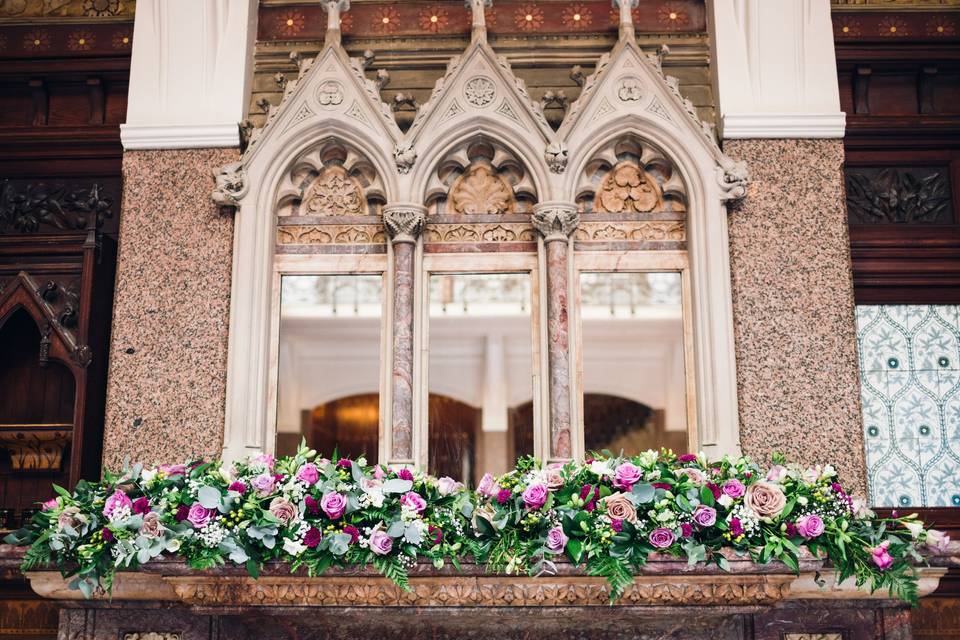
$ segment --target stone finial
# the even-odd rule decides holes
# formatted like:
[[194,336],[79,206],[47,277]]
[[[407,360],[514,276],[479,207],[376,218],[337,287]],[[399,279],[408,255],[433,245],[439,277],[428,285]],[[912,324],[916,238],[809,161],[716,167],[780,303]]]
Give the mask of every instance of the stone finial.
[[638,0],[612,0],[612,5],[619,10],[619,41],[627,40],[632,41],[635,39],[635,32],[632,14],[632,10],[638,6]]
[[576,204],[559,202],[545,202],[535,206],[532,218],[532,224],[543,237],[545,242],[560,240],[566,241],[576,229],[579,223],[579,215]]
[[387,232],[393,243],[415,243],[420,235],[425,224],[426,208],[421,205],[411,204],[387,205],[383,210],[384,224]]
[[467,8],[471,9],[472,13],[471,40],[474,41],[486,42],[487,36],[485,17],[485,8],[492,7],[493,0],[465,0],[464,4]]
[[348,11],[350,7],[350,0],[321,0],[321,2],[327,12],[327,27],[325,36],[324,47],[341,47],[341,28],[340,19],[341,13]]

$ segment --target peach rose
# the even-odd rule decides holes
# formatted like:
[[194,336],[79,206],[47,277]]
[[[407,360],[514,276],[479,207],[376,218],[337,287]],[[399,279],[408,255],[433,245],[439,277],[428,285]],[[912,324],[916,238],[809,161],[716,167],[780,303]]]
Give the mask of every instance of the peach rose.
[[778,485],[765,481],[759,481],[747,487],[744,499],[744,505],[761,517],[773,518],[781,514],[786,504],[786,497]]
[[543,471],[544,481],[549,491],[556,491],[564,486],[564,480],[561,473],[561,467],[549,467]]
[[607,514],[611,519],[620,520],[625,520],[634,524],[637,519],[636,509],[632,503],[624,494],[618,492],[606,497],[600,501],[606,506]]
[[276,497],[271,502],[269,506],[270,513],[279,520],[282,524],[287,525],[297,516],[297,508],[289,501],[281,497]]
[[142,524],[139,530],[139,533],[148,537],[160,537],[161,533],[161,527],[159,514],[152,511],[144,515]]
[[85,518],[80,513],[80,509],[75,506],[67,506],[61,513],[58,518],[58,528],[61,530],[68,526],[73,529],[79,529],[81,525],[85,522]]

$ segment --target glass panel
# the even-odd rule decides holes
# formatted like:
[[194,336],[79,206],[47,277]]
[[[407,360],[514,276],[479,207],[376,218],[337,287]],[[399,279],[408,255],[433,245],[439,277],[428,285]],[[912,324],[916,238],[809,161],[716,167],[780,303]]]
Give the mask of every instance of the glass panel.
[[609,450],[615,454],[633,455],[648,449],[669,448],[678,453],[687,452],[688,445],[681,275],[675,272],[582,273],[580,277],[581,301],[585,446],[587,451]]
[[861,397],[870,503],[880,507],[960,507],[960,350],[960,305],[870,305],[857,307],[857,337],[861,374]]
[[379,424],[380,355],[382,301],[382,275],[300,275],[282,276],[278,374],[277,455],[293,454],[302,437],[320,453],[329,457],[335,448],[340,455],[354,456],[365,455],[370,464],[377,461]]
[[429,441],[429,471],[437,476],[448,475],[475,484],[485,472],[499,474],[511,469],[517,456],[532,454],[533,437],[532,410],[523,408],[532,406],[532,351],[531,282],[529,274],[455,274],[430,277],[429,399],[428,404]]

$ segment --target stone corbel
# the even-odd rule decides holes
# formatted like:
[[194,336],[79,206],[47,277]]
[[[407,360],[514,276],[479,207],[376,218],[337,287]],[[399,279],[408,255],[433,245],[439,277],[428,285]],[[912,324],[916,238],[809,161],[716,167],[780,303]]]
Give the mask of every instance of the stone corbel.
[[245,192],[246,188],[245,173],[241,162],[225,165],[215,175],[215,188],[212,194],[212,200],[222,209],[228,209],[235,210],[238,206],[239,200]]
[[749,171],[745,162],[741,161],[735,161],[727,156],[723,156],[717,169],[717,180],[722,192],[721,199],[724,201],[733,201],[741,199],[746,196],[749,179]]

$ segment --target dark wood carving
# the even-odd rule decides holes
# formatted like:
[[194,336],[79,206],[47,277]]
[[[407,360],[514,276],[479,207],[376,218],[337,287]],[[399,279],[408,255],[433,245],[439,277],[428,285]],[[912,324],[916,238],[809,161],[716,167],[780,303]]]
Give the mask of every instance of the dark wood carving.
[[846,199],[849,224],[922,223],[953,223],[949,184],[946,167],[934,169],[914,168],[881,168],[847,167],[846,172]]

